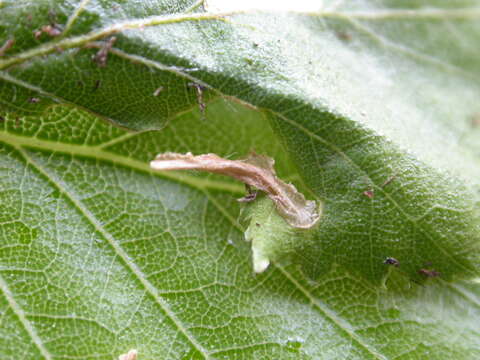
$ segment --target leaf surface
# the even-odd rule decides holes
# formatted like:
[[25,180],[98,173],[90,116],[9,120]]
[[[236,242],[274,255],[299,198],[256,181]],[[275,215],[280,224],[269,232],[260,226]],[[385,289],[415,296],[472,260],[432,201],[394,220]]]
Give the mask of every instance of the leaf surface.
[[[0,320],[0,354],[2,358],[113,359],[135,347],[141,359],[262,359],[373,359],[444,358],[472,359],[479,358],[480,287],[473,279],[478,275],[479,218],[480,129],[477,125],[479,87],[478,43],[480,10],[476,1],[450,1],[449,6],[411,1],[408,7],[396,8],[394,2],[356,2],[354,6],[328,4],[319,13],[266,13],[216,14],[187,12],[192,3],[163,1],[118,3],[94,1],[0,1],[0,45],[15,37],[15,45],[0,58],[1,153]],[[216,153],[223,157],[241,158],[252,150],[274,157],[279,178],[293,182],[307,197],[324,203],[319,226],[287,247],[265,273],[253,275],[250,245],[243,240],[245,228],[238,220],[243,186],[224,177],[192,173],[152,173],[147,164],[160,152]],[[111,35],[118,37],[103,68],[91,60]],[[55,39],[44,33],[36,39],[33,32],[52,22],[64,31]],[[442,275],[419,286],[421,268],[435,269]],[[399,260],[398,269],[383,263],[388,256]],[[200,108],[206,103],[204,121]]]

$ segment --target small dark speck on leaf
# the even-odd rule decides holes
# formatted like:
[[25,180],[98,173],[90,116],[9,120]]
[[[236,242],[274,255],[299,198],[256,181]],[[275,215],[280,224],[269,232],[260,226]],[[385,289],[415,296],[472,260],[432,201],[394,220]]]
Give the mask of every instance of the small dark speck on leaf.
[[40,99],[35,97],[32,97],[27,100],[30,103],[35,104],[40,102]]
[[399,261],[396,259],[392,257],[387,257],[384,261],[383,263],[387,265],[391,265],[397,267],[400,265]]
[[259,44],[254,42],[253,45],[253,47],[257,48],[259,45]]
[[6,119],[2,116],[0,116],[0,123],[4,122],[5,120]]
[[374,190],[372,189],[368,190],[367,190],[363,192],[363,195],[369,198],[369,199],[373,199],[374,195]]
[[427,269],[423,269],[423,268],[419,270],[418,269],[418,273],[427,277],[437,277],[441,275],[441,273],[434,270]]
[[254,224],[258,227],[262,226],[257,222]]

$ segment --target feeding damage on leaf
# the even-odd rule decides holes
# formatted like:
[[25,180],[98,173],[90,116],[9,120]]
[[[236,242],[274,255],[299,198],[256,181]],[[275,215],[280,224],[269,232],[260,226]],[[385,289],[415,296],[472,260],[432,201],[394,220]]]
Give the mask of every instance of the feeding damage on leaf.
[[289,225],[276,209],[274,203],[268,198],[262,194],[254,201],[246,204],[241,213],[241,220],[248,224],[244,235],[246,241],[251,242],[253,269],[255,273],[260,273],[266,270],[272,261],[279,262],[289,258],[291,254],[295,252],[299,244],[307,241],[309,236],[313,234],[312,230],[295,228]]
[[[293,185],[285,183],[276,176],[273,166],[275,161],[267,156],[252,154],[245,160],[228,160],[213,154],[195,156],[191,154],[165,153],[157,156],[155,160],[151,162],[151,168],[157,170],[197,170],[220,174],[232,177],[241,181],[246,184],[248,194],[237,201],[246,203],[241,216],[250,223],[245,232],[245,239],[252,243],[253,268],[256,273],[261,273],[268,267],[271,261],[277,261],[287,257],[294,247],[292,243],[297,239],[298,232],[304,233],[318,222],[320,217],[319,206],[315,201],[307,200]],[[259,190],[265,194],[258,194]]]
[[313,227],[319,219],[318,207],[315,201],[307,200],[293,185],[285,183],[276,176],[273,166],[274,160],[266,156],[255,154],[251,154],[246,160],[230,160],[222,158],[214,154],[207,154],[195,156],[190,153],[185,154],[173,153],[159,154],[150,164],[152,169],[161,171],[176,170],[193,170],[202,171],[220,174],[232,177],[248,185],[266,193],[269,198],[273,201],[279,214],[293,227],[307,229]]

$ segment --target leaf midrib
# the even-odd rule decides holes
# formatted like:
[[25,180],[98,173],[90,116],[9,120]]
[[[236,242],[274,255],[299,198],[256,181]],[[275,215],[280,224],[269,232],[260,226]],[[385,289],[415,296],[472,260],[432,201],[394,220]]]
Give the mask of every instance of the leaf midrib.
[[[155,172],[150,169],[149,164],[127,156],[121,155],[105,150],[104,144],[94,146],[71,144],[61,142],[46,140],[14,134],[4,130],[0,130],[0,140],[11,145],[11,146],[32,148],[52,152],[58,152],[77,156],[81,156],[101,160],[125,167],[133,169],[184,184],[199,190],[203,190],[208,189],[227,192],[237,195],[243,195],[244,191],[244,187],[239,184],[230,182],[192,176],[184,172]],[[128,138],[124,134],[118,138]],[[105,144],[111,145],[113,140]],[[138,135],[134,133],[133,136]]]

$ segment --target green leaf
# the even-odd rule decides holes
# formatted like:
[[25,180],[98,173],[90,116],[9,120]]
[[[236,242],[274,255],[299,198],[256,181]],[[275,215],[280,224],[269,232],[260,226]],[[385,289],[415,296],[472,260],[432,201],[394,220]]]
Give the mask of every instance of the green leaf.
[[[478,125],[480,5],[475,1],[450,1],[446,4],[410,0],[399,9],[395,2],[326,3],[318,13],[253,13],[223,14],[195,13],[203,8],[186,1],[0,1],[0,46],[15,38],[15,44],[0,57],[0,306],[0,359],[113,359],[135,347],[141,359],[388,359],[429,358],[477,359],[480,355],[479,231],[480,227],[480,129]],[[321,219],[315,229],[294,233],[280,221],[270,227],[276,214],[264,199],[249,205],[254,212],[247,234],[275,260],[262,274],[253,274],[250,245],[244,240],[246,228],[238,221],[240,206],[235,199],[244,195],[243,185],[220,176],[191,173],[153,173],[148,164],[160,152],[214,153],[229,158],[242,158],[252,150],[274,157],[279,178],[293,183],[308,198],[323,202]],[[113,35],[117,38],[105,64],[91,60]],[[56,37],[36,32],[48,25],[63,32]],[[441,272],[439,277],[424,280],[421,269]],[[383,264],[387,256],[399,260],[399,267]]]

